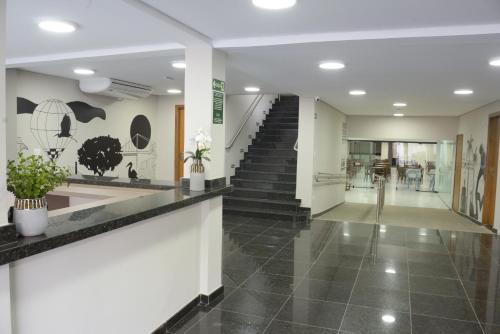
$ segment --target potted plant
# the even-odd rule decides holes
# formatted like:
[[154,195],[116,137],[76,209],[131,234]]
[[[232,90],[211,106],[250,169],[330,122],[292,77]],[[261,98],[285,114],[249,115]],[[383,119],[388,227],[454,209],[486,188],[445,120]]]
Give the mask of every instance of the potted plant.
[[48,226],[47,202],[45,196],[49,192],[64,182],[69,174],[69,169],[57,166],[54,161],[44,161],[41,155],[35,155],[25,156],[20,152],[17,161],[8,161],[7,170],[7,189],[15,195],[13,217],[18,233],[24,236],[33,236],[43,234]]
[[190,190],[197,191],[201,191],[205,189],[205,168],[203,164],[203,160],[210,161],[209,155],[210,151],[210,144],[212,140],[210,136],[201,129],[200,128],[192,139],[192,141],[196,146],[196,150],[193,152],[189,151],[185,153],[188,155],[184,160],[184,163],[191,159],[193,162],[190,169]]

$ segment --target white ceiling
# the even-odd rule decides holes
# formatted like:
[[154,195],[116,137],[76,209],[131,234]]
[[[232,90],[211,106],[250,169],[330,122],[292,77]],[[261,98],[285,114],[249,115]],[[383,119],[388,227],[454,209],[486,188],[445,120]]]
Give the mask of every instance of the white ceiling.
[[[293,93],[311,97],[318,96],[347,114],[388,115],[394,113],[393,102],[404,101],[410,105],[405,110],[406,115],[459,115],[500,98],[500,70],[488,67],[488,59],[500,56],[500,0],[423,0],[417,1],[387,0],[299,0],[296,7],[282,11],[263,11],[251,6],[251,0],[144,0],[166,14],[209,37],[228,54],[227,89],[230,94],[243,93],[244,86],[255,85],[270,93]],[[170,62],[182,58],[184,53],[180,33],[163,21],[129,4],[135,0],[7,0],[7,63],[9,67],[17,67],[37,72],[77,79],[72,72],[73,67],[91,67],[101,75],[152,85],[156,94],[164,94],[165,89],[184,87],[183,71],[171,69]],[[36,25],[41,18],[55,18],[73,21],[79,25],[77,32],[70,35],[56,35],[41,32]],[[347,66],[343,71],[325,72],[317,68],[319,61],[331,59],[344,61]],[[470,86],[476,92],[473,96],[459,97],[452,95],[453,89]],[[355,88],[365,89],[368,93],[365,97],[349,97],[348,91]],[[168,75],[175,80],[165,80]],[[406,38],[400,36],[423,36]]]
[[145,0],[149,4],[153,5],[173,17],[216,40],[223,39],[261,36],[370,30],[401,29],[410,28],[486,24],[500,24],[500,0],[298,0],[296,6],[282,11],[264,11],[253,6],[250,0]]

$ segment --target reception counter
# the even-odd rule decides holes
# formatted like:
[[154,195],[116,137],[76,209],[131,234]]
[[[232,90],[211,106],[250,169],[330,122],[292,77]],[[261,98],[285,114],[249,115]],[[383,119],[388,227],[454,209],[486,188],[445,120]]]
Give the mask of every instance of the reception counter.
[[[132,189],[122,182],[95,179],[88,182],[80,180],[55,190],[54,195],[89,199],[50,212],[48,229],[44,235],[30,238],[19,238],[14,242],[0,246],[0,333],[10,334],[105,333],[164,333],[167,326],[200,302],[206,303],[223,291],[221,280],[222,195],[231,191],[230,187],[222,187],[201,192],[194,192],[161,182],[150,182],[142,187],[135,181]],[[124,187],[121,192],[114,187]]]

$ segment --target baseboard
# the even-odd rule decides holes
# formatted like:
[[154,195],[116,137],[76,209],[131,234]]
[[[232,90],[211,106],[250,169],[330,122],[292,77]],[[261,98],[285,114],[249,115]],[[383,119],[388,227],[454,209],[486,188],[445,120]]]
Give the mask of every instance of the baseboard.
[[188,314],[195,309],[200,306],[208,306],[217,299],[224,294],[224,286],[221,286],[209,295],[200,294],[196,297],[180,310],[171,317],[164,323],[150,334],[164,334],[183,318]]
[[332,210],[345,203],[345,201],[342,201],[342,202],[327,209],[319,213],[312,215],[312,218],[316,218]]

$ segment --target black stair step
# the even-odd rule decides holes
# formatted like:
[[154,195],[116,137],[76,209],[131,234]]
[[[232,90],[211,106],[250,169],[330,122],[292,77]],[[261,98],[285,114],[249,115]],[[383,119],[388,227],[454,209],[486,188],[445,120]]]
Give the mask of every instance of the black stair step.
[[300,203],[293,201],[274,200],[253,198],[249,197],[224,196],[223,202],[225,206],[242,207],[256,208],[288,211],[294,213],[299,213]]
[[296,181],[296,173],[274,172],[264,171],[260,171],[244,169],[237,169],[235,177],[237,178],[253,180],[259,180],[282,181],[286,181],[291,182]]
[[259,131],[260,132],[265,135],[275,135],[279,136],[284,135],[292,136],[293,135],[297,136],[298,134],[298,129],[273,129],[265,128],[262,126],[260,126]]
[[256,189],[271,190],[278,190],[295,191],[296,187],[295,181],[291,182],[292,181],[281,181],[259,180],[250,180],[232,177],[231,182],[234,186],[246,188]]
[[299,113],[298,110],[293,110],[287,111],[280,109],[271,109],[266,118],[270,117],[273,118],[297,118],[299,117]]
[[250,188],[238,187],[235,186],[231,195],[237,197],[246,197],[262,199],[277,200],[283,200],[290,201],[295,200],[295,191],[273,190],[266,190]]
[[240,169],[257,171],[270,172],[296,173],[296,166],[290,165],[277,164],[265,163],[256,163],[240,162]]
[[298,129],[298,123],[270,123],[264,122],[264,123],[263,127],[266,129]]
[[256,134],[256,139],[260,139],[264,141],[279,142],[294,142],[298,139],[296,134],[281,134],[283,135],[277,134],[269,134],[261,132],[260,132]]
[[256,139],[254,139],[252,143],[251,147],[259,148],[276,149],[293,149],[294,146],[294,142],[278,142],[264,141],[260,141]]
[[309,217],[307,213],[292,213],[287,211],[281,210],[277,210],[254,208],[243,207],[231,206],[224,206],[223,211],[226,214],[231,214],[263,218],[275,219],[289,221],[306,221]]
[[299,119],[298,117],[290,117],[286,116],[280,117],[272,115],[268,115],[265,120],[264,122],[265,124],[270,123],[298,123]]
[[250,147],[248,151],[248,154],[255,155],[267,156],[278,157],[283,157],[296,158],[297,156],[297,152],[293,150],[293,146],[291,149],[276,149],[266,148]]
[[258,155],[247,153],[245,153],[244,158],[244,162],[255,163],[262,163],[281,164],[291,166],[296,166],[297,164],[297,158],[284,157],[266,156]]

